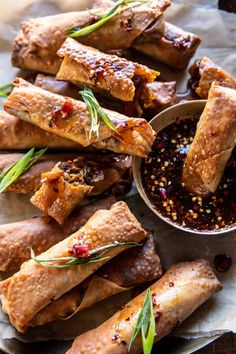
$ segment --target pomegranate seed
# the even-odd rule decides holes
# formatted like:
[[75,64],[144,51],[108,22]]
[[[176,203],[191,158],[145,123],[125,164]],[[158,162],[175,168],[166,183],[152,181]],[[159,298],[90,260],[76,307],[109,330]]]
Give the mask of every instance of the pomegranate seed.
[[214,263],[215,267],[218,272],[224,272],[228,271],[232,264],[232,258],[230,256],[224,255],[216,255],[214,259]]
[[167,199],[167,196],[165,188],[160,188],[159,191],[162,199],[165,200]]
[[88,245],[85,245],[75,244],[72,249],[69,250],[69,253],[74,256],[76,257],[83,258],[87,258],[89,255],[89,249]]

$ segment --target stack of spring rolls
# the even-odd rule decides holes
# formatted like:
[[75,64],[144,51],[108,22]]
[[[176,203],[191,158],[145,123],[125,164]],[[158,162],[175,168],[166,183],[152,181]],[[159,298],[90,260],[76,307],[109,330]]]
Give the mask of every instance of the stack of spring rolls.
[[[113,295],[141,285],[151,286],[156,332],[155,340],[159,340],[187,317],[221,287],[206,259],[182,263],[171,267],[162,278],[163,270],[157,253],[153,236],[140,225],[124,201],[116,202],[115,195],[123,195],[129,191],[132,183],[131,168],[132,156],[147,157],[151,150],[156,134],[149,123],[141,117],[146,112],[156,113],[172,103],[175,93],[175,82],[158,82],[159,72],[125,58],[128,50],[133,49],[177,69],[185,68],[200,42],[200,38],[192,33],[188,33],[164,21],[164,12],[170,5],[170,1],[147,1],[124,3],[119,11],[102,26],[82,37],[67,36],[71,28],[80,29],[95,23],[112,11],[115,2],[108,0],[95,0],[93,4],[93,10],[73,12],[25,21],[13,44],[12,64],[20,68],[34,70],[38,73],[33,84],[21,78],[16,78],[13,83],[14,87],[4,105],[5,111],[0,112],[0,150],[21,150],[46,147],[55,151],[46,154],[7,188],[6,192],[33,194],[30,200],[44,215],[31,219],[0,226],[0,271],[16,273],[0,283],[0,296],[3,310],[9,317],[10,322],[22,334],[30,327],[40,326],[58,319],[68,319],[84,309]],[[77,338],[69,353],[127,353],[130,340],[145,297],[143,292],[100,327]],[[97,134],[91,129],[94,114],[78,91],[85,88],[94,91],[103,114],[110,119],[110,125],[103,119],[99,119]],[[0,155],[0,172],[4,173],[23,156],[22,151],[13,153],[5,152]],[[138,335],[130,352],[135,353],[143,349]]]

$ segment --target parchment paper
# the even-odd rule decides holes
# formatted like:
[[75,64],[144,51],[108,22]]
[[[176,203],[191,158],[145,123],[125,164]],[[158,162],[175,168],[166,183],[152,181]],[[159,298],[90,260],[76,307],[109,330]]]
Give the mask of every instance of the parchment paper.
[[[140,198],[130,203],[134,213],[146,228],[154,232],[162,261],[165,267],[173,263],[184,260],[190,260],[200,257],[207,257],[213,266],[214,256],[218,254],[227,254],[232,257],[233,264],[230,270],[224,274],[217,273],[224,286],[224,290],[203,306],[178,329],[174,334],[188,338],[195,338],[215,336],[228,331],[236,331],[236,287],[235,283],[236,277],[236,232],[219,236],[210,236],[192,235],[174,229],[157,218],[144,204]],[[230,72],[236,75],[236,15],[217,10],[217,0],[210,0],[179,0],[174,2],[172,8],[167,11],[167,20],[189,31],[195,32],[202,37],[203,41],[197,53],[196,57],[207,55]],[[89,0],[60,0],[48,1],[26,0],[17,1],[13,0],[7,0],[1,8],[0,17],[0,85],[7,83],[16,75],[17,70],[12,68],[10,62],[10,53],[11,43],[19,27],[19,23],[26,18],[52,14],[64,11],[83,9],[88,6]],[[96,326],[110,316],[119,306],[122,302],[127,301],[130,295],[129,293],[116,296],[111,300],[105,301],[102,306],[94,306],[68,321],[58,321],[46,326],[35,329],[31,329],[24,335],[18,334],[9,323],[7,317],[0,312],[0,339],[17,338],[21,341],[33,341],[53,339],[70,339],[88,329]],[[0,195],[0,223],[6,223],[24,219],[40,213],[30,205],[29,197],[18,197],[14,194]],[[184,90],[186,86],[186,72],[176,73],[165,68],[147,59],[143,59],[144,62],[163,71],[167,80],[178,79],[178,91]],[[195,347],[190,345],[191,350],[183,352],[192,352]]]

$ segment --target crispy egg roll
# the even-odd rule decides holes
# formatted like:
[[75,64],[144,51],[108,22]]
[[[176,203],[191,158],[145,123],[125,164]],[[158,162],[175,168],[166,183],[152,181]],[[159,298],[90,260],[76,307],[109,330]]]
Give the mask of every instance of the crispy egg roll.
[[[105,253],[106,257],[101,256],[101,260],[95,263],[91,262],[65,268],[50,268],[37,263],[32,259],[24,263],[21,267],[20,271],[16,273],[11,277],[0,283],[0,291],[3,311],[7,313],[12,324],[19,332],[24,332],[27,328],[29,323],[36,314],[51,302],[57,299],[80,283],[93,273],[110,259],[129,247],[125,245],[120,247],[114,247]],[[40,260],[47,260],[68,257],[75,246],[89,249],[90,251],[94,251],[98,248],[122,242],[141,242],[146,236],[146,232],[141,226],[124,202],[117,202],[112,206],[110,210],[97,210],[82,228],[67,238],[40,255]],[[61,265],[61,261],[53,261],[47,265],[57,266]]]
[[67,237],[82,227],[95,212],[100,209],[109,209],[115,202],[115,197],[107,197],[74,210],[70,217],[65,221],[64,225],[60,225],[51,218],[44,216],[8,224],[0,225],[0,271],[12,271],[18,269],[22,263],[30,259],[30,248],[32,248],[36,255],[44,252],[54,245]]
[[190,86],[194,91],[197,95],[204,99],[207,99],[210,88],[213,81],[216,81],[222,86],[231,88],[236,89],[236,79],[230,74],[214,63],[213,61],[206,57],[196,60],[190,69],[189,72],[191,76],[189,83]]
[[159,258],[156,252],[153,238],[151,235],[141,248],[134,248],[125,251],[100,268],[97,272],[75,288],[47,306],[36,315],[30,322],[30,326],[38,326],[54,320],[67,317],[74,313],[77,313],[86,308],[110,296],[130,289],[131,288],[156,279],[162,275],[162,269]]
[[159,74],[158,72],[148,68],[147,66],[133,62],[115,55],[103,53],[96,49],[82,44],[71,38],[67,38],[58,52],[58,55],[64,59],[56,78],[60,80],[66,80],[81,87],[88,86],[96,92],[113,97],[122,101],[127,101],[134,102],[135,105],[140,105],[140,94],[145,88],[147,84],[153,82]]
[[4,111],[0,111],[0,150],[26,149],[30,149],[33,145],[36,148],[43,148],[62,149],[60,148],[70,149],[83,150],[83,147],[75,142],[61,137],[45,131],[35,126],[12,115],[11,115]]
[[[151,292],[156,326],[155,333],[155,341],[159,340],[170,333],[176,327],[195,311],[198,307],[206,301],[216,292],[222,289],[222,286],[216,277],[208,262],[203,259],[190,262],[184,262],[171,266],[164,276],[150,287]],[[99,354],[122,354],[129,353],[128,347],[132,336],[133,331],[143,304],[146,294],[146,290],[144,292],[132,300],[109,319],[100,326],[77,337],[67,354]],[[134,354],[142,352],[142,343],[141,336],[139,333],[129,352]]]
[[32,204],[41,210],[45,214],[55,219],[58,223],[63,224],[66,219],[74,208],[88,196],[95,196],[101,194],[118,181],[124,172],[131,167],[131,157],[124,155],[88,155],[80,156],[73,160],[59,162],[53,167],[51,171],[47,172],[42,175],[42,183],[38,191],[34,194],[30,200]]
[[5,102],[4,107],[7,112],[16,116],[21,119],[38,126],[42,129],[60,136],[67,138],[80,144],[86,147],[91,146],[100,149],[107,149],[116,152],[145,157],[150,152],[156,133],[145,119],[130,118],[112,111],[104,110],[116,127],[117,132],[112,130],[101,120],[100,120],[98,137],[96,134],[90,134],[91,124],[91,118],[85,103],[83,102],[49,92],[29,83],[22,79],[18,78],[14,82],[15,87]]
[[140,42],[139,37],[134,43],[133,48],[140,52],[153,58],[176,69],[181,70],[185,69],[191,59],[195,53],[201,41],[200,37],[190,32],[187,32],[165,21],[165,26],[164,35],[154,43],[144,42]]
[[[57,163],[61,161],[67,161],[68,159],[72,159],[76,158],[79,154],[71,153],[60,153],[58,154],[46,154],[41,157],[40,160],[33,164],[31,168],[22,175],[14,182],[7,188],[6,192],[13,192],[21,194],[26,194],[34,191],[40,186],[41,174],[45,173],[51,170],[55,165]],[[12,165],[19,160],[25,155],[21,153],[12,153],[10,154],[0,154],[0,173],[4,172]]]
[[236,144],[236,90],[219,86],[217,82],[213,82],[209,94],[207,103],[198,123],[196,133],[193,141],[187,154],[183,169],[183,174],[182,179],[185,187],[189,192],[203,196],[207,195],[215,192],[219,184],[226,165]]
[[[12,62],[13,66],[49,73],[56,74],[60,68],[61,59],[57,56],[57,52],[66,38],[68,30],[73,27],[79,28],[87,26],[96,21],[103,15],[108,13],[112,7],[100,9],[65,13],[56,15],[27,20],[22,23],[22,29],[15,39],[13,46]],[[155,41],[163,32],[162,15],[165,10],[170,4],[168,0],[156,1],[152,0],[133,7],[130,10],[129,4],[123,6],[122,11],[101,27],[89,34],[78,39],[81,43],[98,49],[102,51],[107,51],[115,49],[125,49],[130,48],[137,37],[141,37],[152,28],[151,34],[148,35],[148,41]]]

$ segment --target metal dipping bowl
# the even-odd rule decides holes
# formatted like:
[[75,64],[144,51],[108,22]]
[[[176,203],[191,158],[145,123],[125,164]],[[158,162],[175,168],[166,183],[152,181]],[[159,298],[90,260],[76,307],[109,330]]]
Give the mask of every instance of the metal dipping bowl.
[[[154,117],[150,122],[150,123],[153,128],[157,133],[171,124],[176,122],[176,120],[183,120],[193,118],[199,118],[206,104],[206,100],[196,100],[177,104],[171,107],[166,109]],[[178,224],[169,218],[162,215],[153,205],[148,198],[148,197],[142,184],[140,169],[141,169],[141,163],[142,159],[134,156],[133,161],[133,173],[135,182],[139,193],[142,198],[148,207],[160,218],[167,223],[180,230],[194,234],[217,235],[225,233],[236,230],[236,224],[231,225],[224,228],[213,230],[203,230],[191,229]]]

